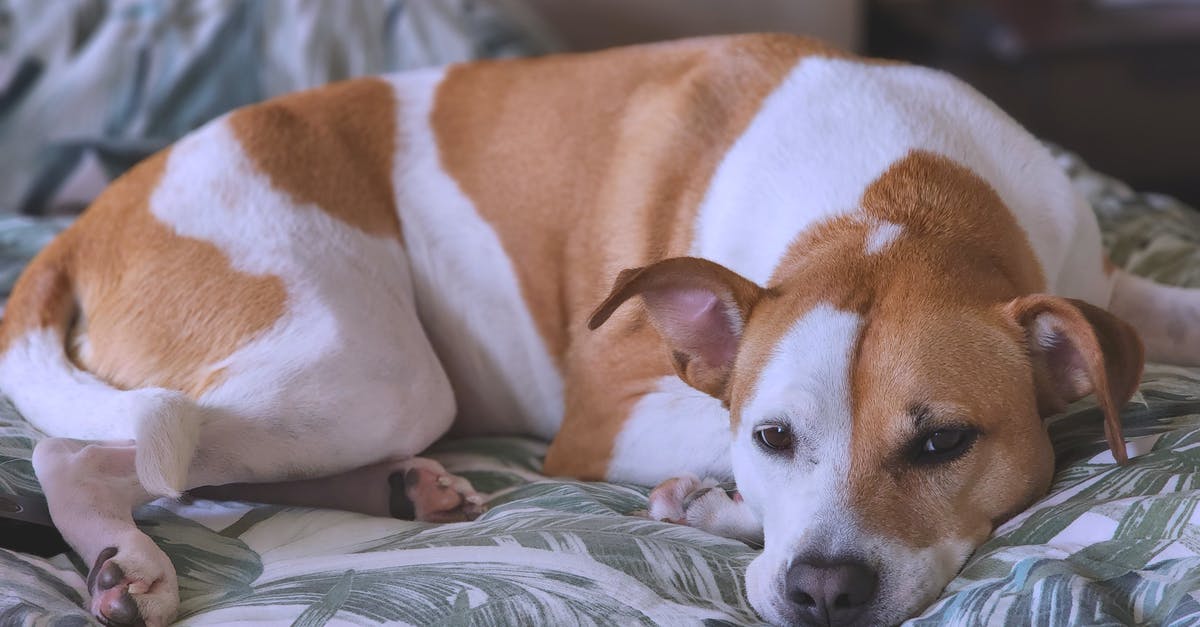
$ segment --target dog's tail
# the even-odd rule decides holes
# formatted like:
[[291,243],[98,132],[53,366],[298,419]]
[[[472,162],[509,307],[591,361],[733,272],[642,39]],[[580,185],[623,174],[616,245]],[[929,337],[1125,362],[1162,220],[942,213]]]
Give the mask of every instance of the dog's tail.
[[1142,337],[1149,360],[1180,365],[1200,365],[1200,289],[1169,286],[1117,269],[1114,275],[1113,293],[1109,305],[1109,310],[1134,326]]
[[72,279],[70,250],[72,233],[69,229],[36,257],[16,284],[0,325],[0,389],[32,425],[52,436],[98,441],[137,440],[136,467],[139,480],[149,493],[161,496],[179,496],[186,486],[188,469],[198,445],[203,409],[182,393],[158,388],[120,390],[76,365],[67,352],[68,336],[79,315]]

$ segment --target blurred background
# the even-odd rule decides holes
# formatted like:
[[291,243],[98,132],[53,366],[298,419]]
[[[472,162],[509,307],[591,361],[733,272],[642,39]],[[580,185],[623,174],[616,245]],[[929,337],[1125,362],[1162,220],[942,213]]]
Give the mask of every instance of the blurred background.
[[571,49],[593,49],[619,44],[717,32],[776,30],[815,35],[864,54],[903,59],[947,70],[968,81],[1039,136],[1081,154],[1093,167],[1128,181],[1133,187],[1170,193],[1195,205],[1200,204],[1200,0],[530,0],[530,4]]
[[135,162],[207,120],[239,105],[342,78],[473,59],[578,50],[712,33],[781,31],[813,35],[862,53],[904,59],[949,70],[976,86],[1039,136],[1078,153],[1093,166],[1142,189],[1166,192],[1200,205],[1200,0],[0,0],[0,214],[53,215],[76,213],[112,178]]

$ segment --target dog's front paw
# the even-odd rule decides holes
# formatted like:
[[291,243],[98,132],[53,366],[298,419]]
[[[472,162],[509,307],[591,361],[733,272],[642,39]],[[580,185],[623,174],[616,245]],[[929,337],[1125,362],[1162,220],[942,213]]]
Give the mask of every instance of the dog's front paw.
[[692,526],[700,526],[689,520],[689,510],[700,500],[717,493],[724,494],[716,480],[711,478],[701,479],[693,475],[686,475],[666,480],[657,486],[649,495],[648,516],[653,519]]
[[707,532],[761,546],[761,525],[736,491],[731,495],[724,490],[715,479],[708,478],[702,479],[688,475],[665,480],[649,494],[648,517],[701,529]]
[[464,478],[451,474],[435,461],[423,458],[414,458],[402,462],[389,477],[391,497],[390,511],[393,517],[428,522],[460,522],[473,520],[486,511],[485,499]]
[[102,624],[112,626],[142,626],[157,627],[167,625],[176,616],[179,601],[176,574],[173,566],[165,554],[147,537],[139,534],[118,545],[104,549],[97,557],[87,579],[91,600],[90,612]]

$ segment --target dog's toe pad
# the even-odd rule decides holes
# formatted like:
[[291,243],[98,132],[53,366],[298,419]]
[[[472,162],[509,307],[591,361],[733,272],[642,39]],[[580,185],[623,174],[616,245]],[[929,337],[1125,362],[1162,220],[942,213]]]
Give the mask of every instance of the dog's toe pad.
[[124,627],[165,625],[175,614],[178,603],[174,580],[174,571],[169,559],[145,536],[128,541],[122,548],[108,547],[100,552],[88,577],[88,586],[91,593],[91,610],[94,617],[103,625]]
[[106,624],[123,626],[144,625],[136,603],[128,590],[114,588],[105,591],[101,594],[96,603],[100,616]]

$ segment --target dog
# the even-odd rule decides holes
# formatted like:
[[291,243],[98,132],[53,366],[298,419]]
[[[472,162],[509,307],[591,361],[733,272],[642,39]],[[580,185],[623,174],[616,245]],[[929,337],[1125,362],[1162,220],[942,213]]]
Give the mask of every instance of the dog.
[[[1055,458],[1041,419],[1094,393],[1114,458],[1127,462],[1117,412],[1139,385],[1144,349],[1153,360],[1195,364],[1200,353],[1200,292],[1156,285],[1109,264],[1092,211],[1042,145],[979,93],[941,71],[849,55],[815,41],[784,35],[738,35],[529,59],[481,62],[343,82],[236,110],[202,127],[123,175],[29,265],[13,292],[0,333],[0,385],[30,422],[48,434],[32,457],[56,524],[90,570],[91,612],[106,624],[166,624],[178,610],[177,581],[169,559],[133,522],[130,509],[146,500],[189,492],[437,521],[471,520],[487,506],[469,484],[419,454],[442,435],[522,434],[549,439],[546,474],[652,485],[650,515],[765,545],[747,572],[746,593],[761,617],[776,624],[878,624],[899,622],[928,605],[993,528],[1048,492]],[[714,488],[734,479],[736,494]]]

